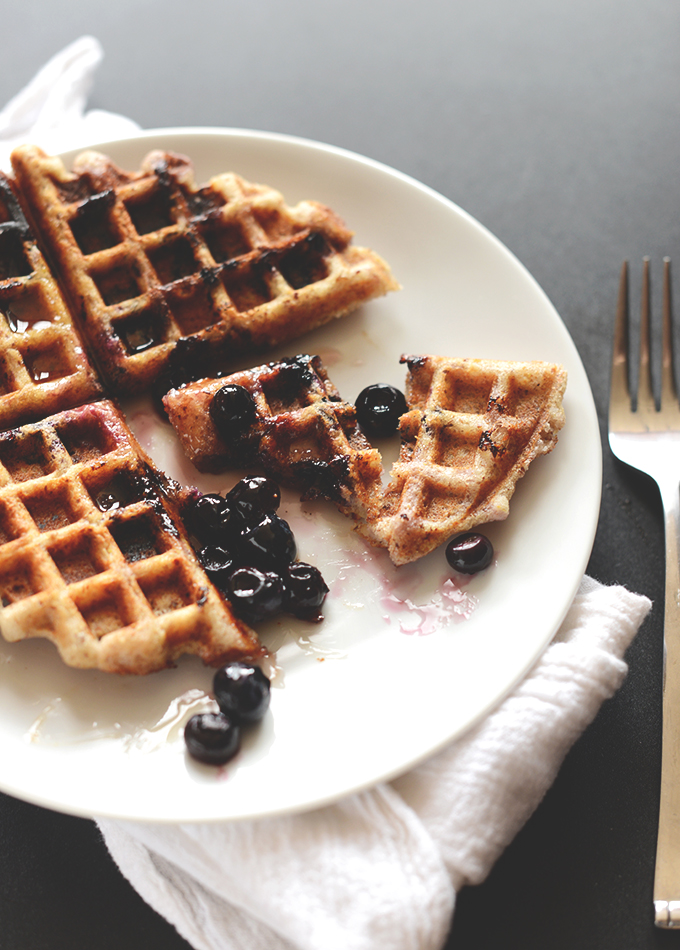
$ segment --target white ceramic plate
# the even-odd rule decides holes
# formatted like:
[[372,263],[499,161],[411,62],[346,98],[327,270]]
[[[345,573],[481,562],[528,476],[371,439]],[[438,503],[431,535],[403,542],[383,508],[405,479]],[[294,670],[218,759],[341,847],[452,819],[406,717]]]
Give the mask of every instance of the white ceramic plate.
[[[388,260],[404,288],[285,348],[285,352],[320,352],[343,396],[352,401],[365,385],[382,380],[403,387],[402,352],[561,362],[567,367],[566,424],[554,453],[536,461],[515,492],[508,520],[487,529],[497,552],[494,566],[465,584],[452,580],[441,549],[415,565],[395,570],[382,553],[369,550],[329,505],[300,505],[292,494],[285,495],[283,514],[295,529],[300,557],[320,566],[331,588],[321,626],[284,620],[269,624],[262,637],[277,653],[272,705],[262,725],[249,734],[237,759],[219,771],[194,764],[185,754],[181,732],[191,710],[205,707],[213,674],[189,657],[175,669],[140,679],[66,669],[49,643],[38,641],[0,645],[0,787],[8,793],[64,812],[157,821],[211,820],[266,816],[318,806],[407,770],[460,735],[493,708],[524,675],[556,631],[576,591],[590,552],[599,508],[601,476],[600,442],[593,400],[581,361],[561,320],[536,282],[501,243],[458,207],[418,182],[375,162],[332,147],[284,136],[235,130],[158,130],[99,147],[125,168],[134,169],[148,149],[161,146],[193,157],[199,182],[225,169],[279,188],[290,203],[312,197],[333,207],[355,229],[355,243],[371,246]],[[141,403],[127,407],[129,421],[143,444],[170,475],[206,490],[229,488],[237,476],[201,478],[182,456],[172,432]]]

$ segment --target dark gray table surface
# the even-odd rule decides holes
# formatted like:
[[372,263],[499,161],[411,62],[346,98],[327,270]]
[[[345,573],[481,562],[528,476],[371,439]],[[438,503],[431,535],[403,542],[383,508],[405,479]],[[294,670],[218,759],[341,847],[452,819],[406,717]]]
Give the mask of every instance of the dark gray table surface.
[[[245,2],[238,0],[119,0],[115,3],[24,1],[4,17],[0,103],[9,100],[50,56],[84,32],[96,36],[106,49],[89,105],[129,115],[142,126],[233,126],[291,133],[349,148],[409,173],[455,201],[492,230],[533,273],[561,314],[581,353],[602,420],[606,409],[611,328],[621,261],[650,255],[657,275],[664,255],[680,258],[680,7],[675,0],[479,0],[474,4],[452,0],[300,0]],[[614,463],[605,448],[602,514],[588,572],[605,583],[621,583],[652,598],[656,607],[629,651],[629,678],[572,750],[543,803],[483,884],[460,893],[448,947],[463,950],[498,947],[531,950],[641,950],[678,945],[679,935],[653,929],[651,900],[658,782],[663,562],[662,526],[656,489],[645,479]],[[135,894],[110,860],[92,821],[56,814],[0,794],[0,949],[19,950],[187,948],[183,940]]]

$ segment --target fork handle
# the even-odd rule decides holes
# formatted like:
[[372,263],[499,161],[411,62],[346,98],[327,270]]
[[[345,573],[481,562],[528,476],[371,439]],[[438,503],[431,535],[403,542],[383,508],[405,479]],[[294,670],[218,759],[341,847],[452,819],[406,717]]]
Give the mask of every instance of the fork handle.
[[680,569],[678,545],[680,533],[680,491],[677,480],[672,479],[668,485],[660,486],[665,516],[666,571],[665,590],[664,645],[662,700],[662,747],[660,805],[654,887],[655,926],[662,928],[680,928]]

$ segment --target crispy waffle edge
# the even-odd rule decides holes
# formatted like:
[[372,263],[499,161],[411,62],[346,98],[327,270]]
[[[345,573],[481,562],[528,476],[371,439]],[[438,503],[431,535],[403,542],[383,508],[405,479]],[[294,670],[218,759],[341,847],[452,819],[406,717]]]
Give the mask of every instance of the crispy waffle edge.
[[[280,344],[354,310],[357,306],[399,287],[388,266],[374,251],[349,244],[352,235],[333,212],[313,200],[289,207],[275,189],[250,183],[233,174],[217,175],[206,185],[195,186],[190,160],[172,153],[150,152],[137,172],[122,172],[105,156],[92,152],[80,153],[69,173],[60,161],[34,146],[20,146],[12,155],[14,174],[20,186],[24,206],[63,279],[75,316],[110,390],[117,395],[145,391],[165,369],[177,339],[186,338],[207,342],[206,351],[227,361]],[[244,191],[243,203],[265,201],[259,215],[264,222],[265,213],[291,217],[292,224],[279,235],[276,225],[252,223],[258,216],[248,210],[249,246],[224,251],[215,238],[203,237],[219,226],[226,229],[220,208],[210,206],[193,216],[186,200],[202,201],[235,187]],[[179,195],[175,218],[156,231],[137,233],[131,210],[145,187]],[[317,235],[325,244],[326,273],[298,286],[292,277],[284,279],[287,243],[297,248]],[[94,249],[80,245],[73,231],[75,224],[99,213],[115,237]],[[157,263],[170,245],[186,247],[185,258],[196,257],[186,272],[164,274]],[[122,292],[109,275],[122,269],[135,275],[135,289]],[[94,181],[96,194],[83,197],[78,188]],[[239,298],[242,275],[248,273],[246,296]],[[206,301],[206,315],[196,318],[199,300]],[[281,207],[273,210],[266,205],[269,194]],[[254,290],[267,284],[266,297],[258,298]],[[116,197],[125,188],[125,202]]]
[[65,411],[36,423],[0,433],[0,524],[5,537],[0,549],[0,631],[9,643],[42,635],[54,643],[66,665],[126,674],[145,674],[173,666],[182,654],[194,654],[211,666],[237,658],[258,659],[264,652],[254,632],[236,618],[205,575],[190,545],[175,506],[176,487],[153,467],[112,402],[102,401]]
[[[393,563],[400,565],[419,559],[457,534],[508,516],[510,500],[518,482],[535,458],[553,450],[565,419],[562,401],[567,382],[567,374],[562,366],[538,361],[459,360],[429,356],[403,356],[401,361],[408,365],[406,393],[409,410],[400,420],[402,444],[399,458],[393,466],[381,508],[358,527],[359,532],[373,545],[386,548]],[[495,445],[496,432],[503,433],[504,410],[490,389],[483,389],[483,400],[471,414],[471,418],[484,418],[487,424],[473,428],[475,441],[469,454],[481,456],[489,474],[486,488],[483,481],[454,515],[448,515],[445,493],[439,507],[431,501],[439,473],[443,471],[442,484],[446,484],[446,463],[436,457],[440,450],[428,433],[438,431],[440,407],[429,406],[429,383],[436,371],[447,369],[455,376],[468,373],[472,379],[484,376],[485,384],[498,373],[537,374],[548,386],[540,410],[528,423],[531,431],[522,445],[511,448],[508,455],[503,445]],[[416,466],[423,466],[423,478],[414,477]],[[521,406],[522,394],[516,393],[517,406]],[[448,439],[455,447],[456,439],[454,435]],[[431,480],[427,469],[434,471]],[[473,490],[476,483],[471,475]],[[455,420],[450,428],[455,431]]]

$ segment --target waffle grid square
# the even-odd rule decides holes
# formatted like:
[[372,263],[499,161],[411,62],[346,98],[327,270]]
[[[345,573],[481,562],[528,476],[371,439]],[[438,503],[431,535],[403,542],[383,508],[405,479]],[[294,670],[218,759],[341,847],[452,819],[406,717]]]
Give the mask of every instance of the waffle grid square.
[[173,517],[172,506],[119,413],[110,402],[97,402],[0,435],[0,629],[9,642],[41,635],[53,641],[69,665],[141,673],[171,665],[182,652],[196,652],[207,662],[218,662],[228,655],[257,655],[259,648],[252,633],[236,620],[207,579]]

